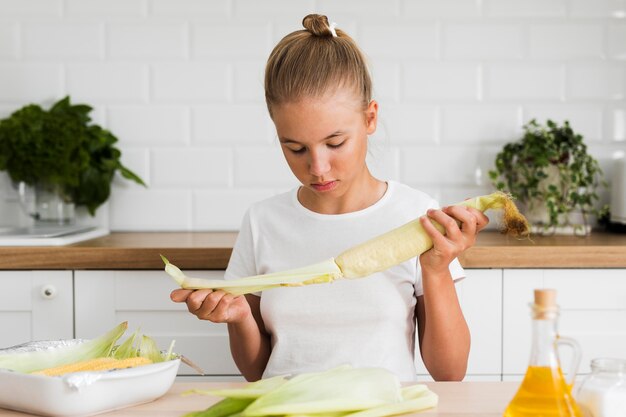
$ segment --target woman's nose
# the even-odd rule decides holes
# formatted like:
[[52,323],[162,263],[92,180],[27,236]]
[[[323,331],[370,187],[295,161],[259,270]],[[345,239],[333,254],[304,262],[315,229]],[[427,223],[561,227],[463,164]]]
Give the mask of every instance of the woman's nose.
[[310,152],[309,170],[311,175],[318,176],[322,176],[330,171],[330,161],[327,155],[323,152]]

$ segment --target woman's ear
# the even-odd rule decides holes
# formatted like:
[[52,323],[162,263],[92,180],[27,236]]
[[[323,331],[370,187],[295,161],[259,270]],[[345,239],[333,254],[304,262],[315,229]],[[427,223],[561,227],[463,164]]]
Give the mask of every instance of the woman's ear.
[[367,133],[369,135],[373,134],[376,130],[377,124],[378,104],[375,100],[371,100],[369,103],[367,108],[365,112],[366,123]]

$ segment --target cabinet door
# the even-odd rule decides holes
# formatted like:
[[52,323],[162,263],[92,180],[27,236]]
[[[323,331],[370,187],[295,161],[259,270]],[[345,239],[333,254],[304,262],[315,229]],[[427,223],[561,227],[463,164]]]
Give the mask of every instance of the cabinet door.
[[0,271],[0,347],[7,347],[30,341],[39,340],[69,339],[73,338],[73,304],[72,271]]
[[[559,333],[577,340],[582,349],[582,359],[578,373],[588,373],[591,359],[599,357],[623,357],[626,350],[626,307],[626,269],[539,269],[535,270],[504,270],[504,304],[503,323],[504,335],[503,340],[504,350],[503,367],[505,375],[523,374],[528,366],[531,344],[531,320],[529,303],[533,302],[533,290],[540,288],[553,288],[557,290],[557,302],[560,307],[559,324]],[[566,349],[561,349],[562,368],[566,371],[570,363],[571,353]]]
[[[167,349],[171,341],[175,340],[175,352],[184,355],[197,364],[209,375],[240,375],[231,357],[226,325],[199,320],[188,312],[185,305],[171,302],[168,295],[177,286],[163,271],[75,271],[75,321],[77,337],[91,338],[108,330],[123,321],[128,321],[129,327],[128,335],[136,329],[154,338],[161,349]],[[189,271],[189,275],[216,279],[223,279],[223,271]],[[197,373],[183,364],[179,371],[180,375]]]
[[[502,317],[501,301],[502,293],[502,269],[466,269],[466,278],[456,283],[456,288],[460,303],[471,334],[471,347],[466,380],[500,380],[502,347],[501,341]],[[417,351],[416,356],[417,370],[420,375],[428,374]]]

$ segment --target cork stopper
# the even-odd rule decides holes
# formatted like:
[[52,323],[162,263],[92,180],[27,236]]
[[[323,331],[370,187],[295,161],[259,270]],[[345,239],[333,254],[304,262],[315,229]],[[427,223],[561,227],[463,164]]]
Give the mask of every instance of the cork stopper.
[[556,301],[556,290],[552,289],[534,289],[534,302],[538,307],[546,309],[553,308],[557,306]]
[[535,318],[540,319],[547,319],[552,318],[554,314],[558,312],[558,306],[556,302],[556,289],[534,289],[534,302],[533,307]]

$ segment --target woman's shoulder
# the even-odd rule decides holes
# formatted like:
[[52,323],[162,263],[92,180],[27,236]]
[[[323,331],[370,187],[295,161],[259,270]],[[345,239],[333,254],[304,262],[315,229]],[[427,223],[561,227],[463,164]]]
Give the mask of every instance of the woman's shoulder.
[[252,217],[272,215],[281,215],[293,209],[293,200],[294,196],[297,191],[297,187],[288,191],[279,193],[257,201],[251,204],[248,209],[248,213]]
[[438,205],[437,200],[427,193],[423,191],[400,182],[389,180],[388,185],[391,199],[394,204],[400,202],[414,207],[425,206],[430,207]]

